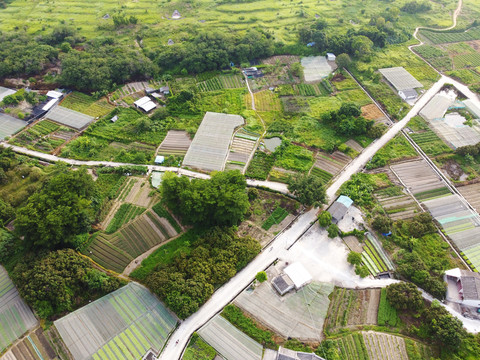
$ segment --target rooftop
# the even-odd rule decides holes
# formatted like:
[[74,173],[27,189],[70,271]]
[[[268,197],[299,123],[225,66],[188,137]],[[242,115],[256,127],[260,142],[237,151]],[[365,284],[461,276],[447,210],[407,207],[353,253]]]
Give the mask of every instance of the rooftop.
[[293,281],[290,279],[288,275],[284,274],[283,274],[276,277],[272,280],[272,284],[276,290],[281,294],[279,295],[284,295],[284,294],[292,289],[293,289],[294,285]]
[[416,79],[406,70],[402,67],[394,67],[392,68],[379,69],[379,72],[394,86],[397,91],[418,88],[423,87],[423,85]]
[[307,284],[312,280],[312,276],[310,274],[302,264],[298,262],[297,262],[288,266],[284,269],[284,273],[291,279],[297,289],[298,289]]

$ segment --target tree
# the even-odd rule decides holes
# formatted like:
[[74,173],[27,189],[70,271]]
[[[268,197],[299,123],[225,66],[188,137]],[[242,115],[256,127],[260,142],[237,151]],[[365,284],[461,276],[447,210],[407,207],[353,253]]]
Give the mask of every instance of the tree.
[[397,309],[406,310],[411,310],[415,311],[420,310],[424,307],[424,304],[422,294],[416,287],[414,284],[406,282],[401,282],[390,285],[386,288],[387,298],[391,305]]
[[212,173],[211,179],[196,179],[190,180],[185,177],[177,177],[175,174],[167,172],[163,178],[161,191],[163,200],[167,206],[187,223],[205,227],[214,225],[227,226],[238,224],[243,218],[250,206],[246,189],[246,179],[237,169],[236,171],[216,172]]
[[362,262],[361,253],[350,251],[347,257],[347,261],[351,264],[354,265],[360,265]]
[[261,271],[256,274],[256,277],[255,277],[258,282],[262,283],[267,280],[267,275],[265,271]]
[[426,320],[426,324],[430,333],[437,342],[448,347],[449,348],[455,350],[459,348],[463,341],[468,336],[460,320],[452,316],[438,301],[434,301],[426,312],[425,316]]
[[332,217],[329,211],[322,211],[318,217],[319,223],[320,226],[326,228],[332,223]]
[[372,223],[372,227],[376,230],[381,232],[382,233],[387,233],[391,230],[392,222],[388,216],[382,215],[377,215],[374,219]]
[[347,69],[351,62],[351,59],[349,55],[345,53],[342,53],[336,57],[336,63],[339,69]]
[[85,170],[71,171],[65,169],[50,179],[39,192],[34,193],[28,200],[26,206],[18,210],[16,222],[16,231],[25,238],[26,245],[30,247],[55,249],[70,246],[74,236],[88,231],[94,218],[94,210],[91,205],[95,194],[93,178]]
[[328,228],[327,230],[329,238],[334,238],[338,236],[339,234],[339,229],[337,225],[335,224],[331,224]]
[[317,207],[326,202],[326,193],[321,179],[313,175],[307,175],[303,174],[295,177],[289,184],[288,189],[301,203],[307,206],[313,206]]
[[373,46],[373,42],[367,37],[363,35],[358,35],[360,36],[355,36],[352,41],[352,47],[355,57],[357,57],[361,59],[368,58],[372,53]]
[[371,274],[370,273],[367,267],[368,266],[362,265],[363,266],[357,265],[355,267],[355,273],[361,277],[364,278]]

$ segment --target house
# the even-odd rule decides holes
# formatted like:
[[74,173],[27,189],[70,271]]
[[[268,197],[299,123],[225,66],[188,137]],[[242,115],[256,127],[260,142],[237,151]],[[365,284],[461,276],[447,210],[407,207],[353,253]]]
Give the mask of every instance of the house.
[[134,102],[134,106],[139,109],[143,110],[146,113],[150,112],[152,110],[157,107],[156,106],[155,103],[147,96],[145,96],[141,98]]
[[327,60],[330,61],[334,61],[336,60],[336,56],[332,53],[327,53],[326,56]]
[[328,208],[328,212],[332,215],[332,223],[336,224],[341,220],[342,220],[349,208],[353,203],[353,199],[352,201],[349,197],[342,195]]
[[285,274],[281,274],[273,279],[271,283],[272,283],[272,285],[278,293],[282,296],[286,294],[288,292],[294,289],[295,286],[292,280]]
[[174,11],[171,18],[174,19],[180,19],[181,17],[181,15],[178,10],[174,10]]
[[171,39],[169,39],[167,43],[167,45],[173,45],[174,43],[175,42]]
[[150,87],[146,87],[145,89],[145,93],[148,95],[149,95],[156,92],[157,91],[159,90],[157,89],[155,89]]
[[148,94],[152,97],[157,100],[161,100],[162,99],[162,95],[161,95],[157,92],[153,92],[155,93]]
[[105,20],[110,19],[110,15],[108,13],[106,14],[101,18]]
[[453,302],[472,307],[480,308],[480,274],[475,272],[455,268],[445,272],[444,278],[447,284],[447,300]]
[[418,94],[416,90],[412,88],[408,89],[398,91],[398,95],[405,101],[413,101],[417,99],[418,98]]
[[161,94],[162,92],[162,94],[166,95],[170,94],[169,87],[167,86],[163,86],[165,87],[161,87],[159,90]]
[[319,356],[314,353],[309,353],[297,351],[292,350],[284,348],[280,346],[278,350],[276,360],[325,360],[325,359]]
[[263,75],[262,71],[260,70],[256,67],[251,67],[243,69],[243,73],[249,78],[255,77],[254,78],[262,77]]

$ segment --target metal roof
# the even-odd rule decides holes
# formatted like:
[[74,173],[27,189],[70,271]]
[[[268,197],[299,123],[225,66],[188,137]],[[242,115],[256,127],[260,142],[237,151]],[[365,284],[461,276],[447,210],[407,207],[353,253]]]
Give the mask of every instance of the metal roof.
[[464,103],[470,112],[472,112],[474,116],[478,119],[480,119],[480,107],[473,101],[469,99],[467,100],[465,100]]
[[51,109],[58,101],[58,99],[57,98],[53,98],[47,102],[43,107],[42,110],[47,111]]
[[18,119],[6,114],[2,113],[0,113],[0,140],[2,140],[8,136],[10,136],[16,133],[28,124],[24,121]]
[[15,94],[18,91],[16,90],[15,90],[3,87],[0,86],[0,101],[1,101],[7,96]]
[[340,195],[336,201],[344,205],[348,208],[353,204],[353,200],[348,197],[344,195]]
[[153,101],[149,100],[149,101],[143,104],[138,106],[138,107],[146,112],[148,112],[156,108],[156,104]]
[[379,72],[394,86],[397,91],[415,88],[423,87],[423,85],[416,79],[406,70],[402,67],[394,67],[392,68],[379,69]]
[[135,106],[139,107],[147,103],[152,100],[147,96],[145,96],[135,101],[134,104]]
[[184,165],[208,171],[222,171],[225,163],[233,133],[236,127],[244,124],[244,120],[241,116],[219,113],[207,112],[204,117],[190,146],[185,156],[183,163]]
[[294,285],[293,281],[285,274],[283,274],[276,277],[272,280],[272,284],[276,290],[281,294],[279,295],[284,295],[284,294],[292,289],[293,289]]
[[443,93],[436,94],[427,104],[420,112],[419,114],[427,120],[431,120],[439,118],[443,118],[449,107],[454,103],[455,99],[442,92]]
[[56,91],[55,91],[52,90],[47,92],[46,96],[49,97],[53,99],[58,99],[62,97],[63,95],[63,93]]
[[84,128],[94,120],[94,118],[85,114],[60,106],[57,106],[49,112],[46,116],[47,119],[51,120],[64,125],[71,127],[75,129],[80,130]]

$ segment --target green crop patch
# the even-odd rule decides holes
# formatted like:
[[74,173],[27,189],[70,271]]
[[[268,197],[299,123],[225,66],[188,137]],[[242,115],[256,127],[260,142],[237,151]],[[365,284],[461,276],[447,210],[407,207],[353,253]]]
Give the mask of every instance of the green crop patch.
[[381,291],[380,302],[378,312],[378,325],[383,326],[389,326],[393,327],[397,326],[400,322],[396,309],[388,302],[386,295],[386,289],[382,287]]
[[263,223],[262,227],[263,229],[268,231],[273,225],[279,224],[287,217],[289,213],[284,209],[280,207],[277,207],[272,213],[268,219]]

